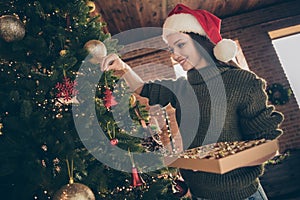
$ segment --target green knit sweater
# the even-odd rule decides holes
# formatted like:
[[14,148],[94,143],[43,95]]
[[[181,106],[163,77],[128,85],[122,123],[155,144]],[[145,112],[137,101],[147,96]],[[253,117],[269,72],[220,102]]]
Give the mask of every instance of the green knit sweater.
[[[274,110],[274,106],[267,105],[267,97],[265,91],[265,81],[257,77],[254,73],[244,70],[229,66],[219,66],[217,67],[209,66],[199,70],[193,69],[187,72],[187,80],[183,78],[175,80],[159,80],[145,84],[140,95],[149,98],[149,105],[159,104],[165,107],[169,102],[176,110],[176,118],[183,140],[184,149],[192,148],[209,143],[225,141],[235,141],[259,139],[263,138],[270,139],[274,139],[283,133],[279,128],[279,126],[283,119],[282,114]],[[209,199],[223,200],[240,200],[248,197],[255,193],[258,187],[259,178],[263,173],[263,166],[251,166],[237,169],[224,174],[219,174],[180,169],[182,175],[189,187],[193,196]]]

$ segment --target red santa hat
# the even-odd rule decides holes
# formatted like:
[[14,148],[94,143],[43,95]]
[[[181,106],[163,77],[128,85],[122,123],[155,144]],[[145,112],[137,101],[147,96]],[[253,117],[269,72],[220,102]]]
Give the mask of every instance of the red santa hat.
[[220,33],[221,23],[221,19],[209,12],[205,10],[193,10],[182,4],[177,4],[176,6],[169,14],[163,25],[163,31],[162,38],[166,41],[167,34],[168,35],[175,32],[183,32],[188,33],[190,32],[205,36],[215,45],[214,50],[214,54],[217,59],[224,62],[227,62],[231,60],[235,57],[237,51],[237,47],[236,43],[232,40],[228,39],[223,39]]

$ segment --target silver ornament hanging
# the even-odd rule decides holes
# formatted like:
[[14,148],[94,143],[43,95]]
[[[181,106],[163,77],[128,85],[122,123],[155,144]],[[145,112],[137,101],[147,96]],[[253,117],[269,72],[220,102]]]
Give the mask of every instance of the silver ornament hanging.
[[64,186],[55,193],[53,200],[95,200],[95,197],[91,189],[85,185],[80,183],[72,183]]
[[4,15],[0,17],[0,37],[7,42],[11,42],[20,40],[24,38],[25,34],[25,27],[23,23],[15,16],[11,15]]

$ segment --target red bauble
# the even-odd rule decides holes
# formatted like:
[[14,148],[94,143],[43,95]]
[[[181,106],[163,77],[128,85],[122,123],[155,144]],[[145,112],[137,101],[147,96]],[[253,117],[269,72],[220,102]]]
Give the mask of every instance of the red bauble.
[[118,139],[116,138],[114,138],[110,140],[111,145],[115,146],[116,145],[118,144]]

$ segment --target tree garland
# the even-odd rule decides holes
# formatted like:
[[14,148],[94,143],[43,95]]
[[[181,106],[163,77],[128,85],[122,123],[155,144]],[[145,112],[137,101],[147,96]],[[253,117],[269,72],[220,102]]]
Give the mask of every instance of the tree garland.
[[266,91],[268,95],[269,100],[272,104],[277,105],[282,105],[286,104],[289,100],[289,98],[291,94],[291,90],[289,89],[285,89],[282,84],[276,83],[274,83],[267,87]]

